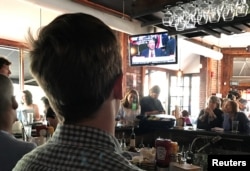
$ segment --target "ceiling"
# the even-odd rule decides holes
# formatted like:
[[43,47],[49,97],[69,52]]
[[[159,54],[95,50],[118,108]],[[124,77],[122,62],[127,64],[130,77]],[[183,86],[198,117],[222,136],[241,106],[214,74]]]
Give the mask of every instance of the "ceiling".
[[[250,16],[248,13],[247,17],[237,18],[233,21],[229,22],[220,22],[216,24],[196,25],[195,29],[186,30],[178,33],[174,28],[165,26],[161,24],[161,18],[163,15],[167,4],[173,5],[176,4],[177,0],[52,0],[21,0],[0,0],[0,20],[1,24],[0,31],[0,38],[24,42],[28,27],[35,31],[41,26],[48,24],[55,17],[62,13],[69,12],[77,12],[81,11],[96,16],[112,27],[129,34],[138,34],[146,30],[150,27],[159,29],[166,30],[173,35],[177,34],[188,39],[192,39],[205,44],[215,45],[222,48],[227,47],[247,47],[250,43]],[[17,49],[0,47],[0,55],[6,56],[12,63],[11,69],[12,71],[11,77],[15,82],[18,81],[20,68],[19,53]],[[26,84],[34,84],[34,82],[28,68],[29,62],[27,57],[28,53],[24,51],[24,72]],[[240,76],[242,68],[246,67],[246,61],[238,62],[235,76]],[[182,1],[187,3],[187,0]]]
[[[171,27],[164,26],[162,23],[162,18],[166,9],[167,5],[175,6],[177,2],[180,2],[180,0],[72,0],[84,5],[85,5],[101,10],[105,11],[117,16],[125,18],[129,20],[139,20],[142,27],[150,26],[154,26],[168,31],[172,36],[177,34],[189,38],[204,36],[208,36],[211,35],[215,37],[220,38],[222,34],[228,35],[239,34],[246,32],[250,32],[250,13],[245,17],[235,17],[234,21],[225,22],[221,20],[219,23],[212,23],[214,24],[209,23],[204,25],[200,25],[196,24],[196,27],[192,29],[188,29],[184,31],[176,31],[175,28]],[[182,0],[183,3],[190,2],[190,0]]]
[[[248,47],[250,44],[250,13],[245,17],[237,17],[232,21],[225,22],[221,19],[218,23],[209,23],[204,25],[200,25],[196,24],[195,28],[182,31],[176,31],[176,29],[172,27],[167,27],[162,24],[162,18],[166,10],[167,5],[175,6],[181,0],[72,0],[81,4],[86,5],[99,10],[110,13],[124,19],[131,20],[139,20],[142,27],[151,26],[167,30],[170,35],[178,35],[190,40],[194,40],[198,42],[221,48],[230,47]],[[239,58],[235,58],[233,68],[233,76],[232,80],[235,81],[241,82],[241,83],[250,81],[249,74],[250,76],[250,65],[249,58],[245,59]],[[183,3],[190,2],[190,0],[182,0]]]

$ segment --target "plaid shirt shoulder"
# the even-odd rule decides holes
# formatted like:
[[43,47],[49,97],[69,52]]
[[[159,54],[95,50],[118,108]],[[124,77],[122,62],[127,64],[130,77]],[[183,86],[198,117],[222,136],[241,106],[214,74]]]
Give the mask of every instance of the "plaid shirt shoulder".
[[122,171],[141,171],[141,169],[134,165],[129,162],[122,154],[123,153],[116,138],[106,133],[101,130],[95,128],[78,126],[74,125],[59,125],[58,126],[52,138],[45,144],[36,148],[36,149],[31,152],[27,154],[18,162],[13,171],[81,171]]

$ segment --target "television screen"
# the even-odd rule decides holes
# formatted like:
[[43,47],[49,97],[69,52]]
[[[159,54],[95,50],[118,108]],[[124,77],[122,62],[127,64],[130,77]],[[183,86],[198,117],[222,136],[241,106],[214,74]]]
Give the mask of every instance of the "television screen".
[[171,36],[166,32],[159,32],[157,33],[153,33],[134,35],[130,35],[129,38],[129,54],[130,66],[154,65],[171,64],[177,64],[177,36]]

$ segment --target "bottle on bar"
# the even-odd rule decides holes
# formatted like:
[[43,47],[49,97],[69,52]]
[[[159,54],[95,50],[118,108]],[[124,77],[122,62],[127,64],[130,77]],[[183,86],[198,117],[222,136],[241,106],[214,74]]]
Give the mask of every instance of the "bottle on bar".
[[143,142],[143,138],[142,136],[141,141],[139,145],[139,149],[141,149],[145,147],[144,143]]
[[137,152],[136,147],[136,136],[134,131],[134,127],[132,127],[132,131],[130,137],[130,142],[128,151],[133,152]]
[[135,122],[137,113],[136,114],[137,110],[137,101],[136,97],[133,97],[133,99],[131,109],[133,117],[132,125],[133,127],[137,125],[136,124]]
[[133,100],[131,110],[132,108],[132,112],[133,111],[137,110],[137,100],[134,96]]
[[121,144],[120,145],[123,151],[125,151],[127,147],[126,148],[126,144],[125,133],[124,132],[122,133]]
[[190,164],[194,163],[193,162],[193,159],[194,155],[191,148],[191,146],[189,143],[189,148],[187,152],[186,153],[186,162]]

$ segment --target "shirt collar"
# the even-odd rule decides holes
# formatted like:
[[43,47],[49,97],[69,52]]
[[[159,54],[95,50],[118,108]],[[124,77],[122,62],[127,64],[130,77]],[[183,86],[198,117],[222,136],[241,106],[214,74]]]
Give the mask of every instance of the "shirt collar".
[[87,147],[89,146],[90,148],[94,146],[96,148],[100,147],[101,148],[112,148],[119,152],[122,152],[121,148],[120,148],[118,140],[115,137],[108,133],[102,130],[95,128],[86,126],[82,126],[70,124],[58,124],[58,125],[51,140],[51,141],[55,141],[57,143],[70,145],[75,146],[82,146]]

